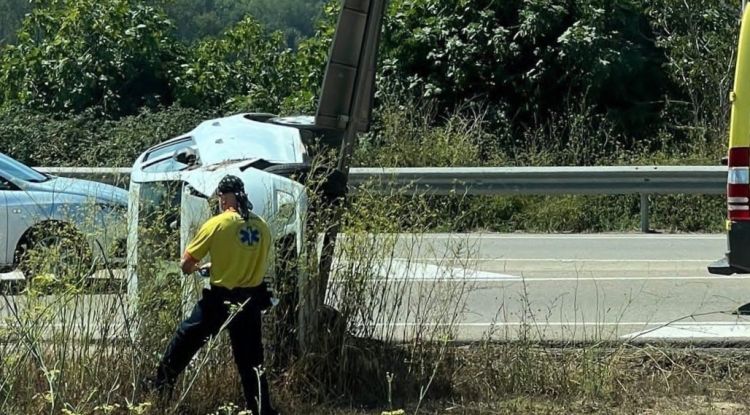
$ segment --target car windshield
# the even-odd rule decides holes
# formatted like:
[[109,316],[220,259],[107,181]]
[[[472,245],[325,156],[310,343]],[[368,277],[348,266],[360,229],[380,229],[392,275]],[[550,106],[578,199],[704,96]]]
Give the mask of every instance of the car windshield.
[[50,177],[31,168],[11,158],[4,154],[0,153],[0,171],[6,173],[10,178],[14,178],[29,182],[35,182],[35,183],[47,181]]

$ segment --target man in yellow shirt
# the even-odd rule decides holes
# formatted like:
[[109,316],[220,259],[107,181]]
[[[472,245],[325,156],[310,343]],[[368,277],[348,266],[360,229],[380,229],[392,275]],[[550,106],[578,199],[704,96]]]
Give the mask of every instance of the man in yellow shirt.
[[[221,180],[217,190],[221,213],[208,220],[200,229],[186,249],[181,261],[182,271],[186,274],[210,269],[210,289],[204,289],[202,297],[195,306],[190,316],[181,323],[166,351],[158,368],[154,386],[160,391],[171,390],[179,374],[183,371],[197,351],[212,337],[217,335],[223,325],[227,322],[235,362],[240,375],[247,406],[254,414],[265,415],[278,413],[271,407],[266,376],[261,374],[259,379],[256,371],[263,363],[263,349],[261,335],[261,311],[270,307],[270,296],[263,280],[266,270],[271,241],[270,231],[265,221],[250,211],[252,207],[245,193],[242,181],[236,176],[228,175]],[[206,266],[200,267],[199,262],[209,254],[212,262]]]

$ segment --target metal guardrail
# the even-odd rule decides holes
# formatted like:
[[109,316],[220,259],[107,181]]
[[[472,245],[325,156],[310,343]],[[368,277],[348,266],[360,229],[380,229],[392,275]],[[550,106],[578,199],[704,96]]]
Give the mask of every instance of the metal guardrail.
[[[606,194],[641,194],[641,227],[644,232],[649,231],[649,194],[723,194],[726,189],[726,166],[604,166],[599,167],[503,167],[455,168],[351,168],[349,182],[354,189],[364,186],[373,191],[388,193],[425,193],[437,195],[552,195],[575,194],[589,195]],[[39,171],[62,176],[84,178],[123,185],[127,182],[131,168],[121,168],[39,167]]]
[[386,188],[395,189],[405,188],[419,192],[443,195],[451,194],[492,195],[604,194],[634,194],[638,193],[657,194],[687,193],[698,194],[721,194],[726,190],[726,167],[700,166],[693,167],[673,166],[633,166],[627,167],[511,167],[489,168],[366,168],[352,169],[350,183],[356,186],[368,181],[385,184]]

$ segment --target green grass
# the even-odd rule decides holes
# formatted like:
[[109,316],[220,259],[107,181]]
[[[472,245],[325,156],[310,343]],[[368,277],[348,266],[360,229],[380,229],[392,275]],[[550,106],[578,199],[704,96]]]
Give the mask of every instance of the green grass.
[[[422,322],[438,320],[446,324],[439,330],[428,324],[416,325],[416,341],[398,342],[392,316],[404,311],[405,282],[393,281],[381,285],[373,284],[376,268],[388,269],[396,239],[370,237],[373,232],[388,235],[404,232],[415,234],[412,244],[419,245],[425,234],[436,231],[559,232],[637,232],[640,227],[640,199],[637,195],[603,196],[445,197],[384,196],[364,191],[351,198],[344,207],[342,231],[353,236],[338,247],[348,261],[329,300],[336,303],[338,313],[320,313],[316,340],[301,351],[269,349],[269,362],[280,352],[286,356],[282,363],[269,367],[275,400],[285,413],[379,413],[392,407],[406,409],[408,413],[643,413],[714,413],[721,403],[730,411],[742,411],[747,402],[741,392],[750,387],[750,371],[745,354],[653,347],[589,345],[552,348],[524,340],[512,343],[479,342],[466,346],[454,345],[455,323],[472,286],[457,284],[453,291],[420,291],[412,316]],[[143,285],[138,309],[122,307],[122,298],[112,297],[108,313],[98,314],[83,306],[86,294],[72,286],[61,286],[53,298],[33,289],[22,294],[27,306],[6,314],[0,347],[0,414],[50,413],[91,414],[108,413],[143,413],[226,414],[237,412],[230,403],[243,401],[225,336],[203,350],[177,390],[182,398],[162,408],[141,388],[140,379],[151,374],[179,319],[178,277],[159,251],[177,242],[157,229],[144,229],[139,266]],[[668,141],[653,140],[624,151],[625,140],[606,127],[594,132],[585,113],[558,118],[557,124],[534,128],[514,139],[507,130],[488,133],[481,116],[472,118],[459,114],[438,120],[427,110],[408,115],[398,106],[383,111],[377,132],[363,138],[357,154],[358,164],[401,166],[655,164],[707,163],[721,151],[721,145],[682,146],[663,151]],[[722,232],[725,203],[721,196],[651,195],[651,228],[663,232]],[[114,153],[120,161],[129,158],[127,125],[150,122],[167,125],[164,134],[181,124],[166,114],[144,114],[119,124]],[[321,283],[315,256],[306,256],[291,266],[309,279],[302,286],[300,307],[310,306],[308,293]],[[74,335],[77,319],[82,317],[111,330],[132,329],[129,336],[102,336],[92,330]],[[294,344],[293,331],[273,330],[276,316],[269,316],[267,346]],[[308,235],[316,236],[330,226],[330,206],[311,215]],[[442,261],[466,263],[473,253],[457,239]],[[45,131],[73,131],[80,140],[85,129],[71,119],[60,125],[47,118]],[[102,160],[103,145],[94,145],[84,160]],[[14,128],[0,130],[0,140],[12,140]],[[11,298],[5,295],[1,304],[8,311]],[[28,156],[49,161],[42,151]],[[175,113],[190,121],[198,114]]]

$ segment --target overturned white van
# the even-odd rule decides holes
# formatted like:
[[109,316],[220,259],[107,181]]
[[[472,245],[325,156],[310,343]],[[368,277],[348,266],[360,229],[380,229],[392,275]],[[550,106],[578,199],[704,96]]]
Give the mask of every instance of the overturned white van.
[[197,228],[214,213],[211,197],[215,192],[219,182],[225,175],[232,174],[242,179],[254,212],[269,222],[276,247],[291,250],[299,256],[302,249],[308,200],[304,185],[287,177],[293,171],[303,171],[308,167],[308,155],[298,128],[265,122],[269,117],[257,114],[240,114],[203,122],[190,132],[166,141],[147,150],[140,155],[133,166],[129,190],[128,256],[128,289],[132,294],[138,290],[139,256],[144,255],[141,238],[145,232],[160,237],[162,242],[149,247],[148,255],[157,255],[168,262],[176,261]]

